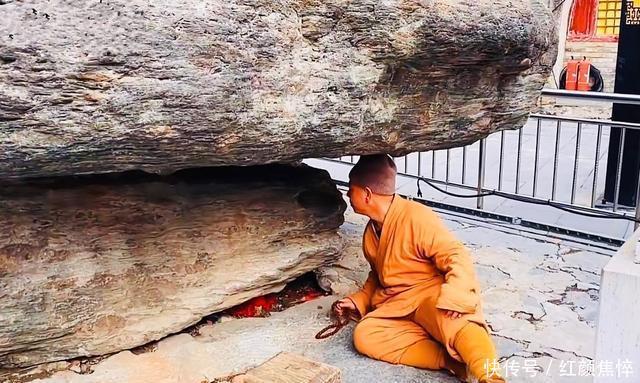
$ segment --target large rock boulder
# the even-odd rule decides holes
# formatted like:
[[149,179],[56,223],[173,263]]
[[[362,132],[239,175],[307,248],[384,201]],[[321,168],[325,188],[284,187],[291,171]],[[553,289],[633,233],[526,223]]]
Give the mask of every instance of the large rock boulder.
[[127,0],[91,1],[51,0],[46,2],[0,0],[0,129],[0,178],[13,178],[109,172],[136,169],[160,173],[196,166],[243,165],[293,161],[308,157],[385,152],[398,155],[414,151],[457,146],[469,143],[497,130],[521,127],[537,99],[555,58],[556,37],[551,12],[542,0],[491,0],[463,1],[439,0],[211,0],[157,1]]
[[4,184],[0,189],[0,368],[17,367],[81,356],[106,354],[144,344],[185,328],[211,313],[223,310],[253,297],[278,290],[295,277],[333,262],[339,258],[344,244],[336,229],[342,224],[346,204],[325,171],[310,167],[273,166],[226,168],[184,171],[169,177],[132,175],[68,178],[13,186]]

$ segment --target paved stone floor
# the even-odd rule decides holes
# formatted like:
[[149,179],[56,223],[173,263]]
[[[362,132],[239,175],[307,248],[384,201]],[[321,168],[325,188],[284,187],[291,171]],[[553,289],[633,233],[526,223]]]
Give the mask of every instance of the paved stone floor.
[[[483,290],[484,307],[501,359],[501,365],[509,375],[509,382],[570,382],[591,381],[582,370],[593,362],[596,314],[600,270],[613,252],[606,249],[554,238],[502,224],[443,214],[447,224],[472,251]],[[35,382],[57,383],[168,382],[194,383],[210,382],[219,377],[245,370],[264,361],[281,351],[298,353],[342,368],[345,383],[394,382],[453,382],[457,381],[443,373],[392,365],[364,358],[355,352],[350,341],[352,327],[327,340],[318,341],[312,336],[328,323],[327,311],[335,297],[330,296],[294,307],[266,318],[231,319],[203,327],[198,337],[183,333],[163,339],[149,352],[135,355],[129,351],[118,353],[90,366],[94,373],[82,375],[74,372],[78,367],[63,361],[31,372],[42,377]],[[360,236],[366,220],[349,211],[342,233],[349,241],[343,260],[336,266],[320,270],[320,283],[331,285],[340,296],[354,290],[365,278],[368,268],[360,253]],[[47,377],[45,370],[58,371]]]

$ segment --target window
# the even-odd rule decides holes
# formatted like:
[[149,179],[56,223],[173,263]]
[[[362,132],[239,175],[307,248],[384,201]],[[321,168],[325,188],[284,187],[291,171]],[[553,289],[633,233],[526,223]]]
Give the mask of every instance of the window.
[[597,36],[619,36],[620,23],[622,4],[622,0],[599,0],[597,16],[597,27],[596,32]]

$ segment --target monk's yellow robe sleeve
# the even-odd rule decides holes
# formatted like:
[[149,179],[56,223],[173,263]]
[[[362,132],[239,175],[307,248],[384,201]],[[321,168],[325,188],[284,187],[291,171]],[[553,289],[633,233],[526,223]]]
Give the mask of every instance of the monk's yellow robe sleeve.
[[431,212],[428,217],[427,221],[420,225],[417,231],[419,235],[419,251],[422,256],[429,258],[433,261],[437,269],[444,274],[445,282],[441,287],[440,295],[436,303],[436,307],[445,310],[451,310],[462,313],[475,313],[480,301],[479,285],[475,275],[472,259],[467,248],[452,234],[435,213]]
[[371,270],[365,283],[363,287],[357,292],[347,297],[353,301],[361,317],[365,316],[371,309],[371,298],[375,291],[379,285],[377,276],[375,272]]

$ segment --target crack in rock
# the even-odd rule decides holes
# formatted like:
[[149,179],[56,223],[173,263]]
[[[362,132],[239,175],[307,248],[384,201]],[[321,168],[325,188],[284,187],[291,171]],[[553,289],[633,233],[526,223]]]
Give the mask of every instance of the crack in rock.
[[559,269],[562,271],[564,271],[570,273],[575,276],[571,271],[565,269],[572,269],[597,276],[601,276],[599,272],[595,272],[588,270],[586,270],[579,266],[564,266]]
[[502,335],[495,331],[490,323],[487,324],[491,331],[491,336],[493,336],[509,340],[514,342],[526,348],[531,344],[531,342],[526,340],[512,338],[505,335]]
[[519,319],[528,321],[530,323],[536,325],[539,321],[539,319],[536,319],[533,314],[528,312],[522,311],[516,311],[512,313],[511,317],[515,319]]
[[576,314],[579,321],[587,323],[591,327],[593,327],[593,322],[583,317],[579,311],[581,309],[585,309],[585,307],[578,306],[578,305],[572,302],[568,302],[568,294],[571,292],[582,292],[587,293],[592,301],[596,303],[598,302],[598,290],[594,288],[580,288],[577,283],[573,284],[573,285],[566,287],[564,292],[560,293],[560,298],[549,300],[546,302],[559,306],[566,306],[572,311]]
[[537,317],[532,313],[525,311],[519,310],[512,313],[511,318],[525,320],[534,325],[534,326],[541,322],[544,317],[546,317],[547,313],[542,304],[538,303],[543,313],[541,316]]
[[578,358],[582,358],[591,360],[594,358],[579,354],[574,351],[565,350],[552,347],[549,348],[555,351],[571,354],[576,357]]
[[556,259],[558,259],[562,261],[562,263],[567,263],[566,259],[562,256],[564,255],[562,252],[562,247],[560,244],[556,244],[558,248],[556,251],[555,255]]
[[581,252],[582,250],[574,248],[569,248],[567,246],[563,252],[560,244],[557,245],[561,248],[558,250],[558,254],[565,255],[567,255]]
[[[557,360],[552,354],[546,352],[534,351],[524,351],[521,353],[511,353],[510,355],[501,357],[499,358],[499,362],[501,363],[505,362],[511,358],[516,357],[520,357],[524,359],[533,359],[545,357],[548,357],[552,359]],[[542,366],[536,366],[536,369],[541,372],[543,371]]]
[[486,267],[495,269],[507,276],[510,279],[512,279],[512,275],[510,273],[503,270],[497,266],[492,264],[476,263],[478,265]]

